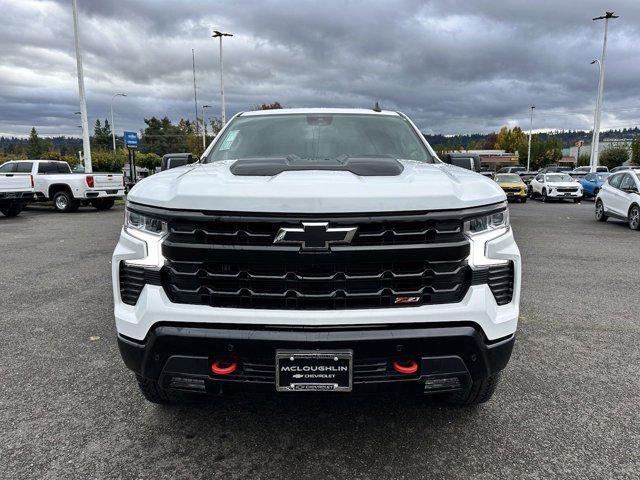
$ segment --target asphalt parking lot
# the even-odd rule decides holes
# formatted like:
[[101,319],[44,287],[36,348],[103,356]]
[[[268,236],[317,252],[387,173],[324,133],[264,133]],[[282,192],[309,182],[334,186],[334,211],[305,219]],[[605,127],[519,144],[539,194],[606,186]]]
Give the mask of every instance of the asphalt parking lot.
[[145,402],[119,357],[112,314],[110,258],[122,221],[122,205],[107,213],[87,209],[65,215],[32,208],[15,219],[0,218],[0,478],[267,478],[408,478],[482,479],[527,478],[638,478],[640,470],[640,274],[640,234],[613,220],[604,225],[593,221],[593,203],[569,204],[531,202],[511,206],[512,224],[524,258],[521,318],[514,354],[493,400],[477,409],[459,410],[402,398],[319,396],[303,403],[294,397],[224,398],[199,406],[160,407]]

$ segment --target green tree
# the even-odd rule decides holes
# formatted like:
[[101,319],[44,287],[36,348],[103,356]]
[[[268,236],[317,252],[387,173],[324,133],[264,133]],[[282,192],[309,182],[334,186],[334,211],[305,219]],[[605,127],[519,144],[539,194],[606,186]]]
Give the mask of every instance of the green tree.
[[39,138],[35,127],[32,127],[28,141],[26,152],[28,159],[38,159],[43,154],[45,150],[45,146],[43,141]]
[[161,165],[161,157],[153,153],[140,153],[136,155],[136,165],[140,167],[147,168],[151,173],[155,173],[155,169]]
[[97,150],[110,150],[112,147],[112,140],[111,136],[112,134],[110,125],[107,119],[105,119],[103,128],[99,119],[97,119],[94,126],[94,132],[92,145],[92,149]]
[[603,150],[599,155],[599,163],[610,168],[610,169],[621,165],[629,159],[629,152],[626,146],[620,145],[612,145]]
[[141,142],[141,151],[154,153],[160,156],[170,153],[187,152],[187,135],[181,130],[179,125],[173,125],[167,116],[161,119],[154,117],[144,120],[147,126],[143,132]]
[[631,162],[635,165],[640,165],[640,137],[634,137],[631,144]]
[[578,166],[586,166],[590,164],[590,154],[588,153],[581,153],[578,159]]
[[517,125],[512,130],[504,126],[496,136],[495,148],[498,149],[505,150],[505,152],[513,153],[517,152],[522,145],[527,143],[527,137]]

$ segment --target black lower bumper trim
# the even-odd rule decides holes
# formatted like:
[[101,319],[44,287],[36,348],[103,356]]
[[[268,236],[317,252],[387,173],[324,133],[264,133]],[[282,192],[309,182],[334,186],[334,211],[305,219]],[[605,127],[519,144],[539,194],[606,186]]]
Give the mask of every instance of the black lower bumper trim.
[[[422,325],[405,328],[364,328],[356,330],[303,330],[184,327],[173,324],[157,326],[149,334],[145,342],[141,343],[119,336],[118,345],[126,366],[143,377],[159,381],[164,388],[218,393],[223,390],[264,388],[275,391],[275,350],[280,349],[348,349],[353,351],[353,374],[354,392],[371,390],[386,386],[411,383],[418,391],[466,388],[472,379],[484,378],[503,369],[509,360],[514,342],[514,335],[496,342],[488,343],[480,330],[471,326],[443,326]],[[222,377],[211,373],[211,363],[214,358],[231,358],[238,363],[238,371]],[[421,367],[415,375],[403,375],[393,370],[392,365],[396,358],[409,358],[417,360]]]

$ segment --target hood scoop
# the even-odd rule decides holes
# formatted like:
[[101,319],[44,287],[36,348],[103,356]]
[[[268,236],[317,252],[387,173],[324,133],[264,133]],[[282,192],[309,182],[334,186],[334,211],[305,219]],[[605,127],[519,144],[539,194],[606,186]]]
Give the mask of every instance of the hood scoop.
[[343,159],[330,159],[324,160],[306,159],[291,157],[242,159],[235,161],[229,169],[232,174],[238,176],[274,176],[284,172],[293,171],[346,171],[358,176],[399,176],[405,168],[398,160],[386,157],[351,157]]

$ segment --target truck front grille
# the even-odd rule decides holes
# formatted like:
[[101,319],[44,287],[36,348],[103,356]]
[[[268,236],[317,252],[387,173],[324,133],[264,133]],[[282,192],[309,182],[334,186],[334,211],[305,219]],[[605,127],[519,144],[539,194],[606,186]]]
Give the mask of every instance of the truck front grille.
[[[426,214],[358,216],[343,216],[322,218],[216,215],[170,219],[168,235],[163,244],[163,254],[166,260],[162,273],[162,286],[169,297],[174,303],[201,304],[216,307],[293,310],[325,310],[404,307],[432,304],[453,303],[461,301],[471,284],[471,270],[466,260],[469,254],[469,243],[462,231],[463,218],[434,211]],[[327,222],[330,227],[358,227],[349,245],[334,245],[323,251],[305,251],[298,245],[273,244],[280,228],[299,228],[303,222]]]
[[460,302],[470,285],[471,273],[464,257],[437,261],[383,261],[320,263],[296,261],[295,255],[290,261],[269,263],[255,262],[201,262],[168,260],[164,268],[163,281],[166,291],[171,300],[178,303],[205,304],[217,307],[282,309],[291,310],[369,308]]
[[[335,227],[357,225],[358,229],[351,243],[352,246],[404,245],[445,242],[464,239],[461,221],[456,219],[430,218],[405,215],[401,216],[354,218],[332,218],[331,225]],[[272,246],[280,228],[300,227],[300,220],[291,218],[269,219],[258,217],[237,218],[224,216],[203,221],[175,220],[170,223],[170,232],[173,241],[188,244],[232,245],[247,246]]]

